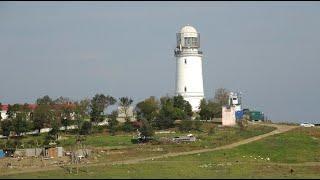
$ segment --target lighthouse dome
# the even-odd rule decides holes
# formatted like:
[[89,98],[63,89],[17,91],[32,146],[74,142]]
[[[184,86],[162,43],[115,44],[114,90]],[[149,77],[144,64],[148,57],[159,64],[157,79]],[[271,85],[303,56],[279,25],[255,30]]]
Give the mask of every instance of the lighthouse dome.
[[193,27],[189,25],[185,26],[180,30],[180,32],[182,38],[187,37],[198,37],[198,33],[196,29]]
[[186,26],[185,26],[181,29],[180,33],[197,33],[197,30],[193,27],[189,25]]

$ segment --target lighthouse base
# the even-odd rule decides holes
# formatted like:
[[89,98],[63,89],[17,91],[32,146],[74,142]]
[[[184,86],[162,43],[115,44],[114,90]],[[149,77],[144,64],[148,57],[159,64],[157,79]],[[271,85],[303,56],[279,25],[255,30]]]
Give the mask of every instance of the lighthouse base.
[[195,112],[197,112],[201,110],[199,109],[201,100],[205,97],[201,96],[197,96],[199,97],[184,97],[185,100],[189,102],[192,107],[192,111]]

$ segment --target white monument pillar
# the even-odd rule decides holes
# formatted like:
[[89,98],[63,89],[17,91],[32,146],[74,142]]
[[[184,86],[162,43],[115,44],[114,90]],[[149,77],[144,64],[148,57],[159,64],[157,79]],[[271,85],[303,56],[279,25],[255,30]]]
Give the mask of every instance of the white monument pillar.
[[194,27],[188,25],[183,27],[179,33],[177,33],[177,45],[175,50],[176,64],[176,88],[175,95],[181,95],[187,101],[191,104],[193,111],[198,111],[199,106],[201,101],[204,97],[203,85],[202,66],[202,59],[203,53],[199,50],[200,46],[200,35]]

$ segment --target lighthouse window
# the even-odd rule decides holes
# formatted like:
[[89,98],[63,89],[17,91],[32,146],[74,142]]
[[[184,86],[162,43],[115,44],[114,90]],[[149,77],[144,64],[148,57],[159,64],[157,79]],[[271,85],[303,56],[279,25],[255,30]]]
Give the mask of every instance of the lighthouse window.
[[195,47],[198,46],[197,38],[196,37],[192,37],[191,40],[191,46]]
[[189,47],[190,45],[191,47],[191,39],[189,37],[185,37],[185,46]]
[[184,89],[185,93],[187,90],[186,86]]
[[187,60],[185,58],[185,64],[187,64]]
[[177,44],[180,45],[181,43],[181,34],[179,34],[181,33],[177,34]]

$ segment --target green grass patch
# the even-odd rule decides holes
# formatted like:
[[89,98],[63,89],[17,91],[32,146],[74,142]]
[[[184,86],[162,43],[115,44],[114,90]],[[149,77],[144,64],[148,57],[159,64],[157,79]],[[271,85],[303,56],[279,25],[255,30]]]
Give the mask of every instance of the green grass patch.
[[[113,136],[101,134],[99,135],[92,135],[86,136],[84,143],[84,145],[89,146],[96,147],[115,146],[128,146],[133,145],[131,142],[132,135],[121,135]],[[75,144],[76,140],[75,141],[75,136],[66,136],[65,139],[60,140],[60,145],[64,147],[69,147]]]
[[[320,165],[308,166],[301,165],[296,166],[290,165],[291,163],[312,162],[320,162],[320,128],[298,128],[288,132],[271,136],[258,141],[236,147],[232,149],[209,152],[205,153],[182,156],[173,157],[147,161],[141,163],[128,165],[109,165],[93,167],[80,168],[79,174],[69,174],[65,169],[37,173],[19,174],[8,176],[2,178],[96,178],[290,178],[320,178]],[[234,133],[239,136],[239,132],[234,132],[227,128],[217,132],[216,136],[226,133]],[[253,132],[242,132],[241,137],[251,136]],[[270,161],[265,160],[266,156],[270,158]]]

